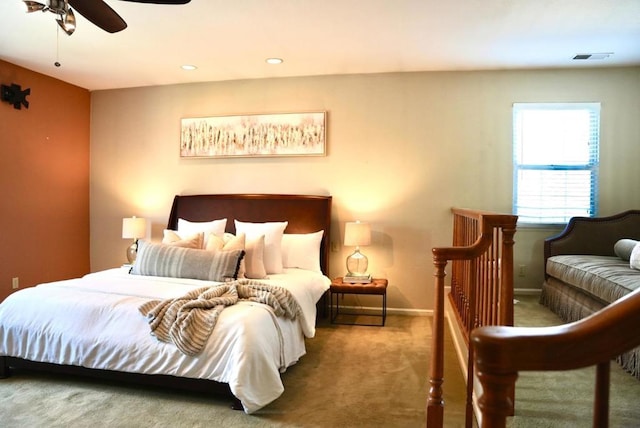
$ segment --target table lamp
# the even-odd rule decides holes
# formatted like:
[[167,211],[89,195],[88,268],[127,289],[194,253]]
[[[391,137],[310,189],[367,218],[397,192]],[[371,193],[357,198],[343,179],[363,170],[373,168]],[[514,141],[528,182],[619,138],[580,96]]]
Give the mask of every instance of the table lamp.
[[345,225],[345,231],[344,246],[355,246],[356,248],[354,252],[346,258],[347,276],[365,276],[368,268],[368,258],[360,252],[360,246],[370,245],[371,239],[371,231],[369,223],[365,223],[358,221],[354,222],[347,222]]
[[122,239],[133,239],[133,243],[128,247],[126,253],[128,262],[131,264],[136,260],[138,239],[144,237],[146,234],[146,220],[143,218],[139,218],[134,216],[130,218],[123,218],[122,227]]

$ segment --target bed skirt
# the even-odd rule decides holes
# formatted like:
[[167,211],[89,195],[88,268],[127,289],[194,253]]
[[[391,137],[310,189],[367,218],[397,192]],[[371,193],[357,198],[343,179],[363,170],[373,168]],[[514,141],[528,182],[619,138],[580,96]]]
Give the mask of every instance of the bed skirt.
[[[563,282],[549,276],[543,283],[540,303],[548,308],[557,315],[564,321],[568,323],[578,321],[604,308],[606,304],[596,300],[579,290],[570,286]],[[617,357],[616,361],[624,370],[628,372],[640,381],[640,347],[631,350]]]

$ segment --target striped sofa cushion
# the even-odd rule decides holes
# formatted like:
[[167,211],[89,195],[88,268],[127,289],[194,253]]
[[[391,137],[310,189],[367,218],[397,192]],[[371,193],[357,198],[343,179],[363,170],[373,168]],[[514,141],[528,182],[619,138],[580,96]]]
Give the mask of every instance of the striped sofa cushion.
[[586,255],[559,255],[548,258],[546,269],[547,274],[581,290],[604,304],[609,304],[640,287],[640,271],[631,269],[628,261],[624,261],[617,257]]

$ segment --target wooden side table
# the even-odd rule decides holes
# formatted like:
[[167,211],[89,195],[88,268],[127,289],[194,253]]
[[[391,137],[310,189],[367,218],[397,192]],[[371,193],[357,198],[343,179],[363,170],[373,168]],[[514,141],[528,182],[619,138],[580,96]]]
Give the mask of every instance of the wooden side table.
[[[359,324],[357,325],[384,326],[386,321],[386,293],[388,284],[388,280],[383,278],[374,278],[368,283],[347,283],[343,282],[343,277],[339,277],[332,280],[330,288],[330,318],[332,324],[348,324],[335,321],[340,313],[339,300],[340,295],[348,294],[363,295],[378,295],[382,297],[381,315],[373,315],[361,313],[357,313],[349,312],[348,315],[363,315],[381,317],[381,324]],[[336,296],[335,303],[335,314],[334,311],[334,295]]]

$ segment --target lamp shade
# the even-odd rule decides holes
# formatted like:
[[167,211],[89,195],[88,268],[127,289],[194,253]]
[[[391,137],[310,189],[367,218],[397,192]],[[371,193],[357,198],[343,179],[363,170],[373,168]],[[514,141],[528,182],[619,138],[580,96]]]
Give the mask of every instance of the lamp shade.
[[370,224],[358,221],[354,222],[347,222],[345,225],[345,229],[344,246],[365,246],[370,244],[371,240],[371,231]]
[[122,229],[122,238],[138,239],[144,237],[146,234],[146,220],[143,218],[134,217],[128,218],[123,218]]

